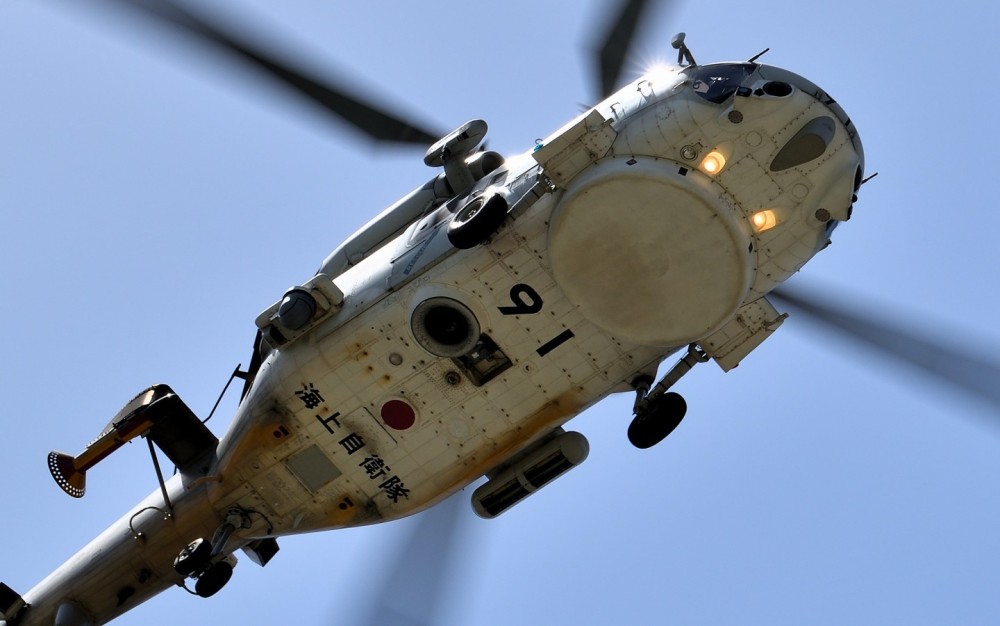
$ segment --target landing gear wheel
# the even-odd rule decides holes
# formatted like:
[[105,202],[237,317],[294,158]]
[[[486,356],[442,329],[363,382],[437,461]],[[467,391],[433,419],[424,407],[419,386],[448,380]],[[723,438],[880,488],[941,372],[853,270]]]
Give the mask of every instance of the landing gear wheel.
[[177,573],[185,577],[190,576],[205,567],[209,562],[211,557],[212,547],[210,543],[203,538],[199,538],[189,544],[181,551],[174,561],[174,568]]
[[449,225],[447,235],[452,245],[460,249],[470,249],[486,241],[501,225],[506,217],[508,209],[506,200],[499,194],[488,196],[480,196],[470,201],[456,213]]
[[659,397],[639,415],[634,418],[628,429],[628,439],[636,447],[642,449],[650,448],[664,439],[679,425],[686,413],[687,406],[682,396],[676,393],[668,392]]
[[208,567],[203,574],[199,577],[195,586],[195,593],[201,597],[206,598],[210,597],[222,589],[232,576],[233,568],[231,564],[225,561],[219,561]]

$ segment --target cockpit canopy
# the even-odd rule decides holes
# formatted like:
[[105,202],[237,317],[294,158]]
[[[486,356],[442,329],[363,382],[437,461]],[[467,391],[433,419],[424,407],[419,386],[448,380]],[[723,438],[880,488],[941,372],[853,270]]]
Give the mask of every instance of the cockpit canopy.
[[746,80],[756,69],[757,65],[750,63],[721,63],[687,68],[686,72],[690,75],[693,90],[706,100],[718,104],[722,103],[737,92]]

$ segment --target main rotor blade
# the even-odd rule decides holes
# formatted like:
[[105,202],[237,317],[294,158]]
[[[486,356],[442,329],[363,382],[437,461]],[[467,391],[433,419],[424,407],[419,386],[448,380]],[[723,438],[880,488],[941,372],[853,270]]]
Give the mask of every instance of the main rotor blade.
[[836,304],[830,299],[784,287],[770,293],[774,299],[828,327],[906,365],[915,368],[963,393],[985,402],[1000,412],[1000,363],[963,350],[968,338],[956,333],[941,333],[937,336],[925,335],[902,327],[899,319],[877,318],[870,315],[861,315]]
[[630,50],[642,17],[648,4],[648,0],[623,0],[617,13],[596,50],[598,75],[602,98],[612,93],[618,85],[624,64]]
[[452,564],[451,559],[463,534],[461,519],[471,517],[468,495],[461,492],[419,514],[412,534],[405,543],[389,575],[380,587],[380,600],[363,623],[378,626],[389,624],[404,626],[429,626],[441,621],[437,613],[441,610],[444,593],[445,576]]
[[128,6],[144,13],[162,24],[231,55],[280,83],[285,87],[377,141],[428,146],[443,136],[416,123],[391,113],[351,93],[349,89],[309,75],[273,51],[251,42],[248,36],[240,36],[211,22],[203,15],[199,15],[170,0],[103,0],[108,3]]

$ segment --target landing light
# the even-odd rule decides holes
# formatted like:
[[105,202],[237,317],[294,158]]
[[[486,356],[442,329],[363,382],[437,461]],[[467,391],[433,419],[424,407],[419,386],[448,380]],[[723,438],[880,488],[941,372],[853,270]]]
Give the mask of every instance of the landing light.
[[777,218],[775,212],[770,209],[757,212],[751,217],[751,221],[756,232],[760,233],[770,229],[777,225]]
[[727,162],[725,158],[719,151],[712,151],[705,157],[701,163],[701,169],[705,172],[710,175],[716,174],[722,170]]

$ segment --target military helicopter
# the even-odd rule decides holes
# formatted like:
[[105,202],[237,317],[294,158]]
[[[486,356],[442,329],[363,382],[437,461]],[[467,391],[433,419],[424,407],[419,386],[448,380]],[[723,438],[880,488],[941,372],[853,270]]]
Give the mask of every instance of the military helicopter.
[[[475,348],[477,353],[488,352],[492,355],[485,358],[489,362],[500,362],[500,367],[507,367],[498,373],[491,370],[481,370],[478,365],[480,362],[467,363],[463,364],[461,358],[467,355],[467,346],[456,355],[440,354],[434,354],[431,350],[443,351],[442,345],[452,345],[456,328],[461,330],[463,324],[471,328],[476,325],[482,330],[488,330],[499,326],[494,323],[487,327],[480,321],[490,315],[497,316],[500,321],[507,321],[508,317],[512,322],[547,312],[547,307],[552,305],[553,299],[546,290],[536,287],[534,283],[526,280],[512,283],[508,290],[500,290],[499,296],[501,299],[494,303],[496,312],[491,309],[487,309],[487,314],[481,311],[477,313],[475,304],[467,305],[469,310],[456,309],[448,302],[443,302],[434,298],[441,298],[454,301],[464,305],[464,301],[451,297],[455,295],[448,292],[442,294],[436,291],[432,294],[428,291],[428,297],[421,299],[412,312],[407,310],[408,315],[404,315],[402,319],[408,319],[410,324],[409,331],[413,333],[413,337],[410,341],[416,343],[412,346],[407,346],[415,349],[412,354],[420,354],[415,348],[423,350],[442,360],[450,368],[455,368],[454,370],[461,378],[455,386],[469,385],[484,388],[494,381],[503,381],[505,376],[510,376],[510,371],[516,364],[516,359],[508,359],[512,363],[508,366],[504,364],[504,360],[482,337],[488,333],[483,332],[479,334]],[[305,282],[289,292],[280,301],[276,303],[277,307],[261,320],[268,323],[261,328],[262,336],[265,331],[270,333],[269,338],[279,344],[276,348],[272,346],[273,354],[280,354],[282,350],[292,350],[293,345],[305,345],[302,343],[308,341],[309,333],[313,332],[314,325],[307,328],[291,328],[296,325],[288,321],[295,318],[297,311],[303,307],[307,310],[316,306],[322,307],[324,301],[329,308],[341,297],[327,283],[311,283]],[[505,233],[511,235],[516,233],[516,226],[530,219],[531,210],[535,205],[523,207],[524,212],[518,215],[518,202],[523,200],[524,196],[512,200],[502,195],[487,196],[490,187],[502,184],[502,180],[498,180],[487,185],[481,189],[477,189],[474,183],[471,193],[480,192],[476,198],[479,203],[466,206],[443,207],[449,215],[440,214],[445,217],[450,217],[450,221],[445,219],[435,218],[426,224],[426,228],[439,235],[445,234],[441,229],[456,223],[452,215],[463,215],[462,210],[468,210],[464,215],[471,215],[470,220],[478,215],[489,214],[487,206],[495,207],[499,205],[499,201],[494,198],[501,197],[508,206],[504,213],[506,222],[496,225],[495,232],[491,230],[488,234],[488,242],[472,240],[473,245],[468,248],[464,247],[469,241],[462,239],[461,229],[455,230],[458,234],[447,238],[450,245],[447,252],[453,256],[463,254],[452,250],[476,250],[480,252],[487,250],[492,246],[500,245]],[[64,456],[55,456],[53,464],[58,476],[62,477],[70,489],[80,489],[80,487],[73,484],[73,480],[80,478],[80,475],[90,467],[83,467],[89,463],[89,459],[82,458],[88,454],[95,455],[105,452],[107,447],[90,447],[87,452],[70,461]],[[129,407],[112,422],[120,425],[134,420],[140,413],[145,414],[150,411],[151,406],[166,399],[171,403],[179,402],[171,392],[162,388],[151,389],[148,395],[142,397]],[[544,359],[551,355],[556,356],[559,350],[570,346],[572,341],[581,337],[580,332],[574,330],[572,336],[565,336],[565,329],[560,330],[556,328],[557,332],[553,333],[551,339],[544,338],[538,341],[536,346],[532,346],[532,352],[536,355],[530,358],[535,359]],[[328,396],[333,395],[321,385],[317,385],[316,381],[305,381],[300,388],[298,384],[294,385],[290,389],[289,398],[294,398],[294,402],[301,402],[304,409],[312,410],[317,408],[321,405],[310,407],[308,405],[317,401],[329,401]],[[403,425],[413,419],[415,424],[398,430],[405,431],[417,425],[416,419],[425,417],[424,411],[433,409],[422,406],[410,407],[413,411],[412,417],[405,406],[401,407],[395,403],[391,406],[397,407],[401,413],[391,411],[386,415],[379,416],[386,427],[393,428],[390,424]],[[591,313],[601,319],[604,325],[609,325],[615,328],[618,334],[627,335],[631,332],[628,325],[628,320],[624,321],[614,318],[615,311],[604,311],[596,310]],[[289,460],[283,463],[284,467],[289,468],[299,467],[299,472],[306,474],[294,479],[303,483],[308,482],[309,477],[316,478],[313,474],[309,474],[310,468],[323,463],[319,462],[315,463],[305,460],[297,464],[295,461]],[[324,264],[324,268],[332,268],[329,274],[339,279],[355,269],[348,270],[343,274],[339,273],[338,265],[344,262],[340,260],[341,256],[350,257],[350,248],[345,248],[339,256],[335,254]],[[558,137],[563,135],[554,134],[552,140],[541,142],[539,149],[531,152],[531,157],[536,164],[530,167],[540,166],[544,170],[545,166],[541,165],[537,160],[545,157],[547,148],[554,145],[558,148]],[[328,414],[323,414],[316,420],[318,427],[334,429],[340,427],[339,423],[343,415],[339,416],[333,415],[339,411],[332,411]],[[393,484],[399,488],[395,492],[399,501],[409,502],[411,495],[413,482],[407,483],[401,480]],[[474,124],[464,127],[450,138],[460,141],[467,139],[461,135],[469,135],[476,136],[478,126]],[[428,247],[424,250],[430,249],[431,253],[425,252],[421,257],[424,263],[430,263],[435,259],[426,257],[433,252],[430,239],[423,239],[415,238],[416,250],[422,250],[419,246],[426,242]],[[644,444],[656,439],[662,434],[666,434],[662,431],[651,433],[645,432],[640,426],[638,438],[639,442]],[[398,353],[403,358],[403,362],[396,364],[392,364],[392,355],[397,353],[390,352],[385,355],[390,367],[398,367],[404,363],[410,363],[411,353]],[[781,95],[768,93],[762,85],[763,95],[753,94],[738,96],[750,99],[756,97],[760,98],[769,97],[782,98],[792,94]],[[589,303],[592,308],[599,305],[601,301],[595,301],[592,294],[589,299],[585,288],[583,292],[578,294],[579,299],[585,303]],[[707,176],[711,173],[702,171],[700,175],[695,172],[702,164],[692,159],[693,166],[685,176],[690,175]],[[548,195],[556,193],[560,184],[553,182],[552,189],[541,194],[535,202],[540,202]],[[313,317],[317,315],[315,311],[311,313],[306,312],[307,323],[314,321],[318,324],[326,323],[327,318],[321,319]],[[357,295],[357,291],[341,289],[345,307],[351,300],[350,294]],[[445,318],[445,322],[440,326],[436,323],[427,323],[421,326],[429,317],[433,319],[442,315],[451,316]],[[405,405],[414,403],[410,400],[410,395],[400,394],[398,398],[394,397],[395,402],[401,402]],[[643,385],[650,382],[636,383],[640,376],[636,377],[622,383],[632,386],[633,384],[641,390]],[[402,282],[394,289],[394,293],[404,293],[410,283]],[[207,567],[205,570],[196,572],[198,581],[203,583],[208,571]],[[121,426],[115,426],[112,439],[122,438]],[[448,375],[452,370],[443,371],[441,378],[446,385],[451,385]],[[805,134],[810,137],[822,137],[821,129],[812,131]],[[251,385],[248,389],[247,402],[252,402],[254,395],[254,389]],[[145,536],[152,537],[155,533],[155,527],[146,531],[137,530]],[[458,144],[449,144],[447,140],[441,147],[450,151]],[[315,299],[321,295],[325,300],[318,303],[309,303],[308,297]],[[641,97],[648,98],[653,98],[652,92],[647,89],[651,86],[646,84],[646,93]],[[287,437],[293,433],[284,434],[280,437],[274,434],[273,428],[268,433],[277,439]],[[419,310],[419,303],[432,302],[426,310]],[[353,447],[359,443],[357,439],[346,439],[348,445]],[[363,239],[366,233],[371,233],[370,228],[360,232],[358,239]],[[629,374],[647,374],[650,378],[652,375],[647,372],[642,372],[641,368]],[[356,434],[360,438],[368,433],[350,431],[347,435]],[[173,417],[175,410],[181,411],[179,403],[168,413]],[[613,103],[610,107],[607,120],[614,115],[614,108]],[[704,357],[695,352],[690,355],[691,359],[699,359]],[[634,92],[643,94],[643,87],[636,85]],[[470,158],[486,153],[474,152],[466,156]],[[634,164],[628,165],[626,160],[626,167],[632,168],[643,164],[638,162]],[[182,437],[184,443],[191,443],[193,438],[187,437]],[[503,351],[502,342],[493,342],[497,344],[497,350]],[[447,333],[441,336],[435,330],[446,329]],[[572,260],[577,255],[566,253],[565,257]],[[369,434],[365,445],[370,445],[373,437]],[[638,407],[639,417],[643,417],[642,404]],[[164,501],[156,506],[163,508],[168,508],[163,506],[168,498],[164,497]],[[482,377],[477,382],[481,385],[475,385],[472,381],[478,376]],[[421,267],[418,263],[413,266],[412,271],[417,271]],[[447,198],[445,204],[457,198],[462,199],[458,194],[455,198]],[[156,443],[167,447],[171,444],[164,443],[165,439]],[[326,314],[333,316],[339,313],[335,311],[327,311]],[[398,296],[396,304],[402,305],[402,296]],[[426,335],[418,340],[421,330],[426,331]],[[219,560],[210,565],[214,566],[227,561]],[[391,495],[383,490],[382,495],[391,499]],[[637,285],[622,285],[626,288],[634,289]],[[676,421],[676,411],[668,411],[672,416]],[[701,67],[691,62],[687,66],[696,68]],[[481,339],[487,348],[478,347]],[[499,170],[495,169],[483,176],[491,175]],[[567,230],[568,236],[573,236],[574,230]],[[343,452],[350,456],[351,452],[345,447]],[[386,464],[390,465],[395,464],[399,467],[399,462],[394,461]],[[317,485],[312,485],[320,490],[326,485]],[[765,215],[762,226],[767,226],[767,219]],[[276,328],[275,323],[281,324],[277,328],[277,335],[273,334]],[[462,337],[468,334],[463,331],[457,334]],[[659,338],[654,338],[650,341],[658,342],[663,340]],[[281,347],[286,345],[281,339],[288,340],[287,348]],[[109,445],[107,438],[100,446]],[[574,279],[570,276],[567,280],[571,285]],[[174,455],[178,454],[177,449],[170,449]],[[353,424],[345,418],[342,420],[349,425]],[[587,210],[588,205],[584,204],[582,211]],[[592,210],[598,210],[600,207],[588,207]],[[411,489],[409,493],[404,493],[403,489]],[[435,309],[439,304],[443,311]],[[416,326],[414,320],[423,320],[423,322],[418,322]],[[732,95],[733,101],[736,102],[736,95]],[[384,227],[384,222],[375,223]],[[659,386],[660,390],[667,385],[663,384]],[[465,172],[460,172],[455,176],[461,176]],[[646,399],[645,396],[640,398],[640,402]],[[623,114],[623,119],[628,119],[628,116]],[[422,211],[418,217],[424,218]],[[267,363],[266,359],[262,358],[262,363]],[[69,467],[59,465],[69,463]],[[581,285],[577,283],[576,288],[580,289]],[[774,323],[775,319],[765,320]],[[261,520],[254,520],[255,523],[261,523]],[[441,239],[438,243],[442,244],[445,240]],[[771,89],[780,89],[772,85]],[[362,448],[358,448],[355,452],[360,452]],[[720,103],[711,102],[712,106]],[[189,418],[188,423],[195,423]],[[265,559],[258,554],[261,561]],[[303,335],[295,335],[301,331]],[[136,520],[138,524],[144,520]],[[216,530],[223,528],[221,524]],[[217,553],[213,558],[221,556]],[[418,416],[417,408],[421,409]],[[678,46],[683,48],[683,42]],[[504,356],[510,357],[504,351]],[[182,466],[182,476],[185,470]],[[174,519],[180,519],[178,514]],[[332,283],[337,286],[335,279]],[[730,96],[726,96],[725,100],[728,100]],[[725,171],[725,164],[721,171]],[[666,377],[663,381],[670,381]],[[232,542],[232,535],[228,538]],[[444,153],[443,149],[438,156]],[[294,472],[293,468],[287,471]],[[589,124],[584,126],[589,129]],[[321,475],[318,480],[323,480]],[[153,521],[148,523],[153,526]],[[509,168],[513,165],[505,165]],[[593,271],[593,267],[587,271]],[[425,355],[423,359],[429,359]],[[450,387],[444,387],[446,391]],[[382,404],[382,408],[388,405]],[[354,507],[348,505],[348,509]],[[754,219],[750,218],[752,224]],[[512,160],[508,159],[507,164]],[[348,280],[346,277],[341,280]],[[587,118],[582,118],[584,122]],[[553,228],[550,223],[549,228]],[[289,334],[294,335],[289,338]],[[558,341],[561,337],[563,341]],[[319,431],[320,436],[323,431]],[[586,287],[585,283],[581,286]],[[684,363],[690,364],[690,361]],[[175,505],[179,507],[180,503]],[[193,551],[197,551],[197,547]]]

